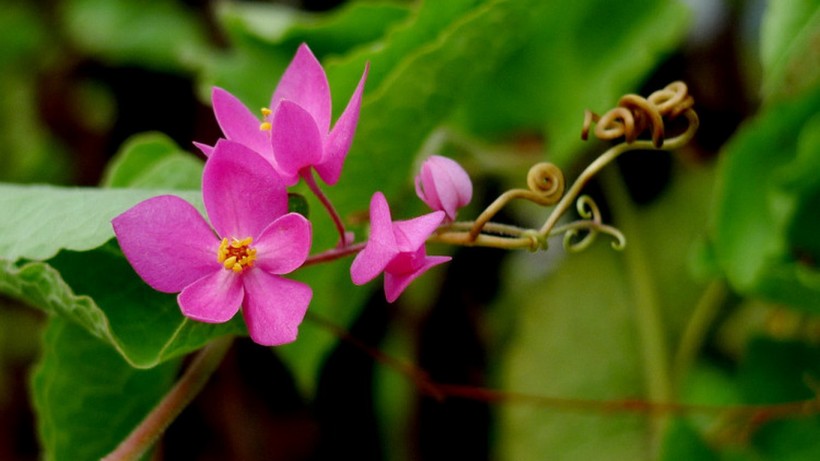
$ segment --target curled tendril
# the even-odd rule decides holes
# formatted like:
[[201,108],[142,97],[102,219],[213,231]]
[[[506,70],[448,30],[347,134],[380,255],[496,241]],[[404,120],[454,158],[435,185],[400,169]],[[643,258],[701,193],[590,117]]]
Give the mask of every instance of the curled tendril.
[[[473,221],[447,223],[430,237],[431,241],[469,246],[483,246],[508,249],[528,249],[534,251],[547,248],[549,237],[563,234],[564,246],[568,251],[580,251],[590,246],[600,234],[606,234],[613,238],[612,247],[619,250],[626,246],[626,237],[616,228],[602,223],[600,211],[594,201],[580,193],[588,181],[620,155],[631,150],[655,150],[680,148],[691,140],[699,125],[699,119],[693,108],[694,101],[683,82],[674,82],[644,98],[633,94],[627,94],[620,99],[617,107],[600,116],[590,111],[586,111],[581,138],[587,139],[592,123],[596,124],[594,133],[601,141],[623,138],[623,142],[611,147],[588,165],[568,188],[561,170],[553,164],[539,163],[530,168],[527,177],[528,189],[513,189],[502,194]],[[489,221],[509,202],[520,197],[543,206],[554,206],[543,225],[538,229],[527,229]],[[687,120],[686,130],[674,136],[668,136],[665,124],[681,116]],[[557,225],[562,216],[572,207],[573,201],[582,219],[561,226]],[[651,140],[639,139],[648,130]]]
[[694,100],[689,94],[685,83],[677,81],[668,85],[663,89],[656,91],[646,98],[633,94],[624,95],[618,102],[618,106],[600,116],[591,111],[586,110],[581,136],[585,141],[588,137],[591,126],[595,122],[594,135],[599,139],[607,141],[623,137],[626,143],[633,143],[643,132],[650,130],[654,147],[659,148],[663,145],[665,133],[664,118],[671,120],[676,118],[694,106]]
[[565,187],[565,181],[562,171],[555,165],[551,163],[542,162],[532,166],[528,172],[527,179],[528,188],[532,191],[538,194],[539,200],[537,203],[544,205],[551,205],[557,203],[563,194]]
[[626,242],[626,238],[618,229],[608,225],[603,224],[600,210],[595,202],[590,196],[582,195],[576,201],[576,209],[578,213],[583,219],[556,228],[550,233],[553,235],[564,233],[563,241],[563,245],[566,250],[570,252],[579,252],[589,247],[596,239],[599,233],[603,233],[613,237],[612,247],[617,250],[624,249]]
[[493,217],[505,206],[514,199],[525,199],[543,206],[555,205],[562,198],[565,187],[565,182],[563,174],[559,168],[551,163],[542,162],[532,166],[528,172],[527,179],[528,189],[512,189],[502,194],[488,207],[482,213],[473,223],[469,235],[470,241],[474,241]]

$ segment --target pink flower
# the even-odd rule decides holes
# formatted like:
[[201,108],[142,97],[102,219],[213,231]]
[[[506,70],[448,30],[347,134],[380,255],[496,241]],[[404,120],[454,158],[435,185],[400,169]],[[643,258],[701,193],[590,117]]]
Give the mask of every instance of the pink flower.
[[[302,44],[284,73],[272,96],[269,108],[262,108],[262,121],[235,97],[225,90],[215,87],[212,92],[212,102],[216,118],[226,138],[242,144],[259,153],[271,163],[289,186],[294,184],[313,167],[325,183],[332,185],[338,181],[344,160],[351,145],[358,120],[364,84],[368,70],[367,66],[344,111],[330,130],[331,96],[327,78],[324,70],[307,45]],[[196,144],[206,156],[210,154],[210,146]]]
[[415,178],[416,193],[431,209],[444,211],[449,221],[455,220],[457,209],[466,205],[470,202],[472,195],[472,183],[466,171],[456,162],[448,158],[432,154],[422,165],[420,173]]
[[364,285],[384,271],[384,291],[388,302],[394,302],[404,290],[413,280],[432,267],[450,260],[449,256],[427,256],[425,249],[425,241],[443,221],[444,212],[438,211],[405,221],[392,221],[388,204],[383,194],[377,191],[371,199],[370,210],[371,233],[365,248],[356,256],[351,267],[351,278],[356,285]]
[[203,176],[203,200],[211,225],[186,201],[171,195],[158,196],[140,203],[115,218],[112,222],[115,234],[126,257],[143,280],[157,291],[179,294],[177,299],[184,316],[203,322],[220,323],[230,320],[241,307],[251,338],[259,344],[276,345],[294,341],[312,295],[312,289],[303,283],[280,277],[302,265],[308,254],[311,242],[311,225],[302,215],[287,212],[287,195],[284,185],[269,163],[243,145],[223,140],[218,142],[205,166]]

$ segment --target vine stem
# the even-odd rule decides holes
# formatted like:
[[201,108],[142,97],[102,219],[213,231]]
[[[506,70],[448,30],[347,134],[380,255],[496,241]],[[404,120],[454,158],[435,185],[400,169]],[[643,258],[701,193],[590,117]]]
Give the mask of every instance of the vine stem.
[[728,288],[722,280],[717,280],[712,282],[706,287],[686,325],[676,351],[673,363],[673,375],[676,388],[680,386],[702,345],[707,332],[718,313],[728,294]]
[[344,225],[340,216],[330,201],[318,185],[314,177],[311,169],[306,169],[302,172],[301,176],[305,181],[309,188],[320,201],[330,216],[340,236],[340,241],[339,246],[342,247],[346,246],[348,242]]
[[[673,394],[672,390],[667,340],[660,312],[660,303],[645,251],[642,244],[634,207],[626,193],[625,185],[619,174],[613,170],[602,174],[602,182],[610,205],[613,211],[613,218],[623,233],[630,236],[629,249],[623,252],[627,275],[632,287],[638,334],[640,339],[640,349],[643,355],[644,375],[649,400],[660,402],[672,401]],[[659,450],[662,437],[668,418],[655,418],[650,421],[650,448],[654,454]]]
[[808,417],[820,413],[820,394],[807,399],[773,404],[716,405],[681,403],[671,400],[651,400],[627,399],[602,400],[556,397],[459,384],[442,383],[432,380],[427,373],[410,362],[387,354],[357,338],[344,328],[317,314],[309,312],[306,318],[316,323],[341,339],[357,348],[377,362],[400,374],[418,388],[420,392],[439,401],[443,401],[449,398],[460,398],[496,404],[519,404],[546,407],[561,411],[585,413],[591,412],[609,414],[614,412],[656,415],[695,414],[720,416],[728,414],[735,418],[742,418],[754,423],[761,424],[766,421],[790,417]]
[[189,403],[198,395],[221,362],[231,345],[233,339],[230,335],[215,340],[201,350],[194,359],[179,380],[170,391],[133,431],[120,444],[116,449],[102,459],[102,461],[123,461],[138,460],[153,444]]

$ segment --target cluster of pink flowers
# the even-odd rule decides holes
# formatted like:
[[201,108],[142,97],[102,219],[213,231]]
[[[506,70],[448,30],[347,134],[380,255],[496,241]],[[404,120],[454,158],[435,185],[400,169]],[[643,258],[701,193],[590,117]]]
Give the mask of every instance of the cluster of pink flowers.
[[[208,220],[181,198],[170,195],[158,196],[138,204],[112,220],[113,229],[124,254],[140,277],[151,287],[165,293],[179,293],[177,300],[183,314],[194,320],[212,323],[228,322],[241,308],[251,338],[261,345],[278,345],[295,340],[313,293],[309,285],[283,277],[302,266],[310,253],[312,229],[310,221],[298,213],[288,212],[287,188],[303,178],[313,184],[312,170],[329,186],[337,183],[358,122],[367,66],[342,115],[331,128],[331,96],[325,71],[308,47],[302,44],[274,91],[269,107],[261,110],[261,120],[229,92],[216,87],[212,93],[213,111],[225,137],[212,146],[194,143],[207,157],[202,180],[203,201]],[[393,302],[414,279],[430,268],[451,258],[426,255],[425,242],[440,224],[454,220],[457,209],[469,202],[473,190],[468,175],[456,162],[433,155],[424,164],[416,182],[417,195],[435,211],[407,221],[393,221],[384,195],[376,191],[370,205],[371,233],[364,249],[357,255],[350,269],[354,284],[365,284],[383,272],[386,300]]]

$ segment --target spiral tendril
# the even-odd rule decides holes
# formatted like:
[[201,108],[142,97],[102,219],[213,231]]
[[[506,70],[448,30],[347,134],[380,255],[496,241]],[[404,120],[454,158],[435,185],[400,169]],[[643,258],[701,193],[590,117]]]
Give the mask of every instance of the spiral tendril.
[[[594,135],[603,141],[624,138],[622,142],[605,151],[585,168],[568,189],[562,171],[552,163],[539,163],[531,167],[527,175],[527,189],[514,189],[504,192],[483,211],[475,221],[453,222],[444,225],[431,237],[431,241],[469,246],[483,246],[508,249],[527,249],[534,251],[547,248],[547,238],[563,234],[564,248],[575,253],[590,246],[601,233],[613,238],[612,247],[619,250],[626,246],[626,238],[617,228],[604,224],[598,207],[592,198],[580,194],[586,183],[603,168],[624,152],[641,149],[646,150],[675,149],[684,145],[692,138],[699,125],[698,116],[692,108],[694,103],[684,82],[676,81],[653,93],[646,98],[630,93],[620,98],[618,106],[600,116],[586,110],[581,137],[586,140],[591,128],[595,123]],[[524,199],[543,206],[555,206],[540,229],[528,229],[490,221],[496,214],[513,199]],[[686,130],[672,137],[668,136],[666,123],[683,115],[687,122]],[[557,226],[559,220],[574,203],[581,220]],[[647,131],[651,140],[638,139]]]
[[545,206],[555,205],[562,197],[565,187],[565,182],[563,174],[559,168],[552,163],[541,162],[532,166],[528,172],[527,179],[528,189],[514,189],[507,191],[500,196],[488,207],[481,214],[474,222],[469,234],[470,241],[474,241],[493,217],[508,203],[515,199],[524,199]]
[[532,166],[528,172],[527,179],[527,184],[529,189],[537,194],[539,198],[537,203],[544,205],[551,205],[557,203],[563,194],[565,187],[565,181],[562,171],[555,165],[551,163],[541,162]]
[[668,85],[663,89],[654,92],[646,98],[633,94],[628,94],[621,97],[616,107],[602,115],[586,110],[581,136],[586,141],[592,124],[595,123],[594,135],[599,139],[606,141],[617,139],[623,137],[626,143],[632,143],[647,130],[651,132],[651,138],[655,147],[659,148],[663,145],[665,133],[664,118],[671,120],[676,118],[694,106],[694,99],[689,95],[687,85],[679,80]]

